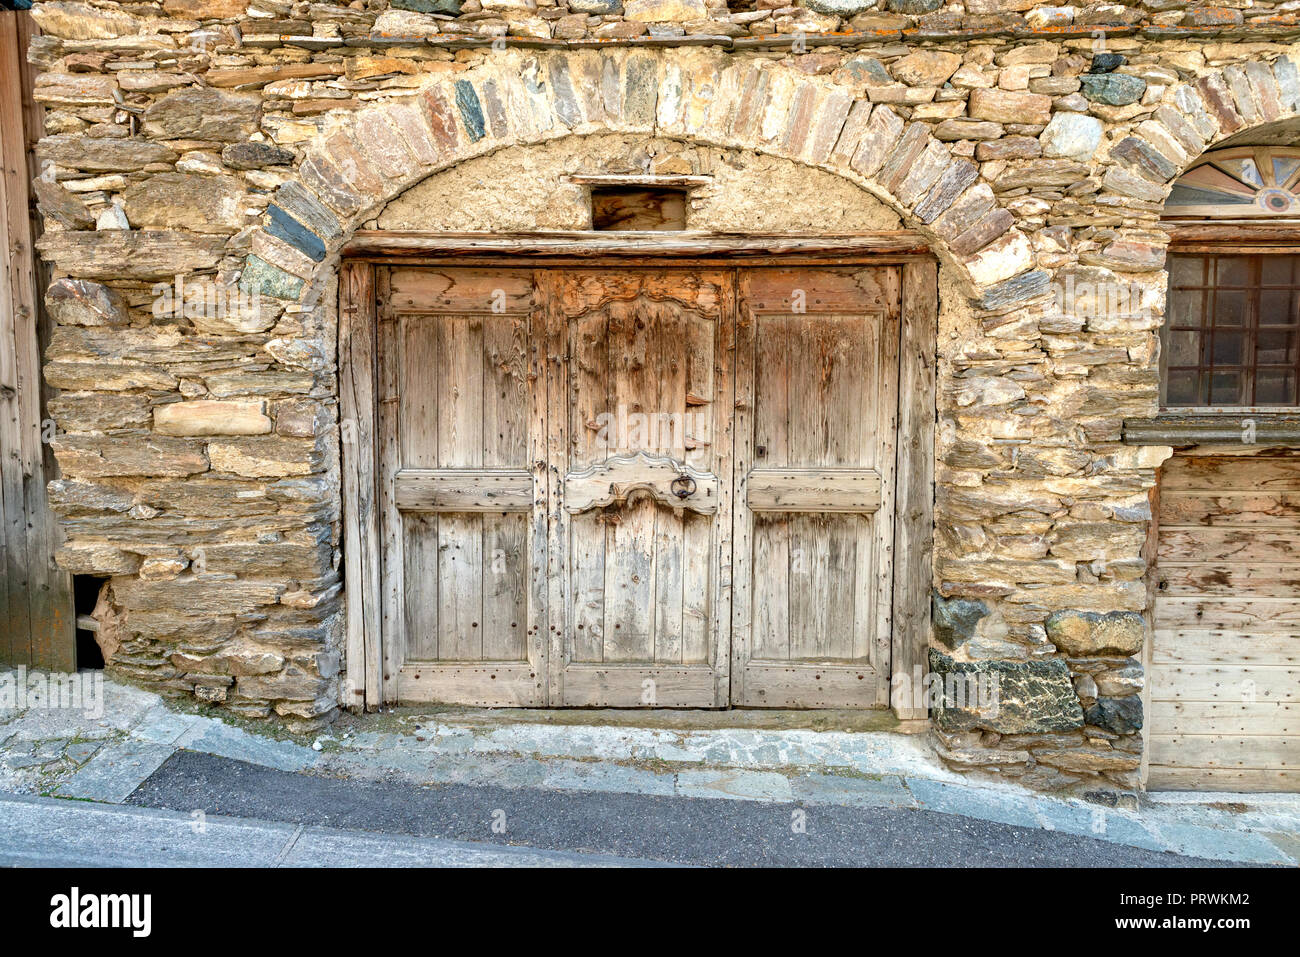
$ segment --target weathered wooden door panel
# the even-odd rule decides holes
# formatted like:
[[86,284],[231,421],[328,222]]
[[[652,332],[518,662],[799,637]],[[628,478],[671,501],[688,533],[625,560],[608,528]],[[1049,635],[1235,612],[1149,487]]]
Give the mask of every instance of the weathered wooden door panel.
[[741,273],[737,337],[736,512],[735,527],[732,700],[734,704],[777,707],[867,707],[887,699],[892,587],[890,557],[892,550],[900,272],[895,266],[867,269],[758,269]]
[[554,704],[597,706],[714,706],[726,704],[729,619],[726,573],[731,515],[731,275],[723,271],[634,270],[630,271],[569,271],[553,274],[551,426],[552,502],[552,650],[551,699]]
[[380,347],[388,373],[380,399],[385,491],[392,497],[387,512],[385,577],[391,598],[388,634],[401,639],[399,694],[402,700],[504,705],[545,704],[545,643],[541,638],[546,530],[544,469],[539,468],[544,438],[539,346],[532,271],[397,269],[386,272]]
[[[895,441],[898,401],[901,267],[736,268],[522,269],[391,267],[374,271],[379,312],[378,411],[385,695],[390,700],[507,705],[646,707],[873,707],[887,704],[894,581]],[[915,483],[915,556],[928,557],[928,479]],[[920,449],[933,432],[918,428]]]
[[1300,458],[1288,453],[1245,455],[1179,454],[1168,460],[1161,470],[1158,506],[1153,632],[1147,673],[1149,766],[1147,785],[1154,789],[1204,789],[1242,791],[1294,790],[1300,782],[1300,531],[1300,517],[1293,505],[1300,497]]

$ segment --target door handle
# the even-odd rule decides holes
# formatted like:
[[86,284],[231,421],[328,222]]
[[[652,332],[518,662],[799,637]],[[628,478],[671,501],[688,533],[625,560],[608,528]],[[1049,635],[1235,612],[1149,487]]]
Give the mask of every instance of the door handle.
[[697,489],[697,481],[687,474],[683,474],[672,480],[670,484],[670,491],[680,499],[684,500],[692,496]]

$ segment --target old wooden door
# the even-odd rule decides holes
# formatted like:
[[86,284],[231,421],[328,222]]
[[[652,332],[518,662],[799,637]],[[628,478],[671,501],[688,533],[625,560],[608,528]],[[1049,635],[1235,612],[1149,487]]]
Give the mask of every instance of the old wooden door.
[[727,594],[731,516],[731,354],[733,279],[728,271],[653,270],[567,271],[553,275],[550,353],[558,358],[551,385],[552,536],[551,591],[552,650],[551,703],[593,706],[719,706],[728,701],[729,608]]
[[[899,402],[901,267],[727,267],[518,268],[403,266],[374,269],[377,318],[378,525],[384,559],[370,586],[382,607],[384,698],[490,705],[649,707],[873,707],[887,704],[892,619],[896,434]],[[915,542],[902,535],[912,577],[928,580],[928,472],[920,466],[898,496],[916,503]],[[933,339],[920,338],[902,358],[923,388]],[[932,412],[916,420],[908,461],[923,461],[931,436]],[[927,630],[923,613],[898,625],[908,632]],[[928,590],[908,589],[927,610]]]
[[396,268],[379,272],[381,378],[379,396],[381,490],[384,527],[385,641],[396,645],[385,658],[399,667],[399,699],[490,705],[544,705],[547,644],[542,623],[546,554],[545,388],[540,354],[541,338],[532,270]]
[[901,271],[896,267],[849,269],[768,269],[743,271],[740,281],[737,353],[736,493],[732,702],[740,705],[779,707],[864,707],[887,702],[890,663],[895,441],[898,404],[898,359]]

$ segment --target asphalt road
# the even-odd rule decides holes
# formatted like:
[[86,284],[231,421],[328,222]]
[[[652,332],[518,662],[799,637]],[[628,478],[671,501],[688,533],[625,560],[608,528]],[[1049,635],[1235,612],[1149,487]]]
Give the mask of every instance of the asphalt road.
[[318,827],[52,798],[0,793],[0,867],[84,868],[144,868],[415,867],[508,868],[644,866],[647,862],[567,852]]
[[434,787],[351,781],[285,772],[205,754],[181,751],[171,757],[128,798],[128,804],[176,811],[399,835],[674,863],[714,866],[981,866],[1158,867],[1223,866],[1221,862],[1154,852],[1067,834],[1019,827],[923,810],[837,807],[748,801],[453,785]]

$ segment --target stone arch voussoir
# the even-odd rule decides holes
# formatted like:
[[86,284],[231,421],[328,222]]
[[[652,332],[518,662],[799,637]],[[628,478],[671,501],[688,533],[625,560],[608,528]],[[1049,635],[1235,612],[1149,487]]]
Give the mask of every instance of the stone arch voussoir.
[[1112,163],[1103,178],[1103,185],[1119,194],[1150,202],[1164,202],[1174,182],[1202,153],[1251,128],[1300,116],[1300,51],[1270,60],[1253,60],[1209,72],[1192,81],[1171,87],[1151,117],[1141,122],[1109,149]]
[[892,207],[911,226],[926,235],[937,255],[951,266],[977,307],[995,308],[1043,294],[1048,288],[1049,273],[1034,268],[1032,244],[980,175],[976,164],[953,153],[923,122],[907,122],[887,106],[856,98],[846,89],[767,60],[731,60],[711,51],[666,54],[620,51],[530,55],[513,53],[454,77],[434,80],[408,96],[359,111],[309,145],[296,176],[281,186],[253,240],[241,281],[245,290],[291,301],[317,294],[346,238],[381,207],[425,178],[464,161],[509,146],[530,145],[565,136],[625,131],[766,153],[840,174]]

